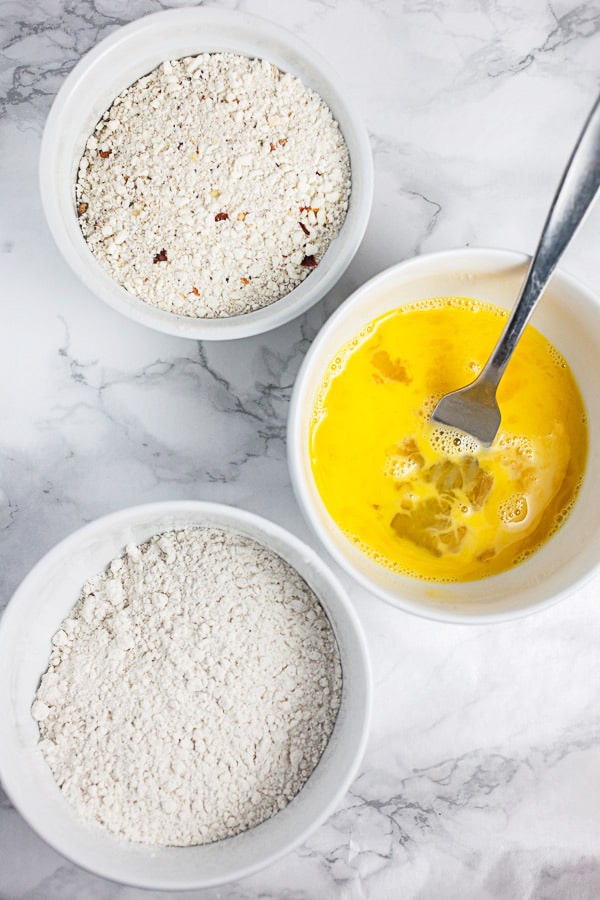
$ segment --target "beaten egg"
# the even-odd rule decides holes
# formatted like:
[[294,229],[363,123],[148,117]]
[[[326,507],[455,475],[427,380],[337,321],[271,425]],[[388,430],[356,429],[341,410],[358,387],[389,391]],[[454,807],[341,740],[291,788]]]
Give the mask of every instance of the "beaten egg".
[[502,419],[500,429],[492,447],[486,448],[469,436],[429,421],[434,407],[442,395],[475,380],[494,346],[509,314],[502,308],[466,297],[441,297],[403,306],[371,321],[332,358],[317,395],[310,427],[310,459],[314,479],[325,508],[346,537],[376,562],[398,573],[436,582],[467,581],[498,573],[521,563],[559,528],[574,503],[585,469],[588,442],[586,411],[576,382],[564,358],[542,334],[528,325],[497,390]]

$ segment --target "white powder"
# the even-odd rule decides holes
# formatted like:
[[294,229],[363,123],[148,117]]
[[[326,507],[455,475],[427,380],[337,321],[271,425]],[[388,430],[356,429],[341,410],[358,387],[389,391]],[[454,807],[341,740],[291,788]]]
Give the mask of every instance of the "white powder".
[[79,169],[76,196],[82,232],[93,253],[118,283],[142,300],[169,312],[196,317],[221,317],[246,313],[278,300],[299,284],[317,265],[345,219],[350,191],[349,154],[337,123],[320,97],[288,73],[284,73],[267,61],[218,52],[167,62],[129,87],[114,102],[90,136]]
[[102,573],[86,582],[79,602],[53,638],[51,657],[31,710],[39,724],[42,750],[60,787],[81,816],[131,840],[156,845],[192,845],[221,839],[252,827],[282,809],[302,788],[318,761],[332,732],[340,702],[341,672],[336,642],[325,614],[316,597],[295,570],[273,552],[240,535],[207,528],[191,528],[155,536],[142,546],[132,545]]

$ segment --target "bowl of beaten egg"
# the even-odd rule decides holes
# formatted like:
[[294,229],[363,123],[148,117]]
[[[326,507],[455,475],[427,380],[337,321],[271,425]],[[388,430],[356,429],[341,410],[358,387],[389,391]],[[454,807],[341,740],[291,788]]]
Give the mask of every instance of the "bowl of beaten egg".
[[440,396],[473,380],[486,360],[515,301],[529,262],[524,254],[500,250],[464,249],[423,256],[391,267],[360,287],[325,324],[307,355],[295,384],[288,425],[288,452],[292,483],[303,513],[333,558],[375,595],[405,611],[448,622],[501,621],[542,609],[567,595],[591,575],[599,564],[600,510],[590,486],[600,480],[600,398],[589,380],[600,353],[600,300],[564,272],[556,272],[502,380],[498,398],[503,421],[493,446],[485,449],[466,436],[430,422],[431,411]]

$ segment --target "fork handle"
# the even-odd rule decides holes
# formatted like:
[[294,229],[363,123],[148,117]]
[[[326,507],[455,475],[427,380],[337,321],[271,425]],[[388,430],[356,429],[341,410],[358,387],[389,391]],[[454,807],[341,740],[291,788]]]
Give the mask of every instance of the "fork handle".
[[600,185],[600,100],[599,96],[588,118],[565,170],[549,211],[541,236],[517,301],[498,341],[480,376],[484,380],[496,386],[500,380],[517,343],[555,267],[588,211]]

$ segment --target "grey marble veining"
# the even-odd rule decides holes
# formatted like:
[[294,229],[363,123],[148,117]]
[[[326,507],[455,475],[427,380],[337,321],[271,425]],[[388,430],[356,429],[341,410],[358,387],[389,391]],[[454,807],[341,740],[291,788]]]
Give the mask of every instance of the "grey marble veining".
[[[309,344],[327,317],[354,288],[387,266],[416,254],[472,244],[532,251],[566,158],[600,86],[600,7],[597,1],[337,0],[239,0],[208,4],[260,14],[287,27],[330,59],[368,125],[376,168],[374,209],[362,247],[344,277],[327,299],[301,318],[263,337],[226,344],[198,344],[154,333],[121,318],[82,287],[59,256],[43,218],[37,180],[39,145],[45,118],[60,84],[82,54],[121,24],[179,2],[99,0],[0,0],[0,267],[3,319],[0,335],[0,610],[36,559],[70,531],[101,514],[130,504],[169,498],[201,498],[235,504],[278,521],[315,545],[292,496],[285,458],[285,423],[293,381]],[[497,627],[446,626],[411,618],[383,605],[342,575],[364,625],[373,658],[375,700],[371,737],[360,773],[338,811],[300,849],[281,862],[241,883],[188,895],[206,900],[313,900],[596,900],[600,895],[600,578],[544,614]],[[45,845],[24,822],[0,788],[0,900],[138,900],[172,896],[115,885],[80,870]],[[600,208],[595,209],[564,259],[564,267],[589,286],[600,290]]]

